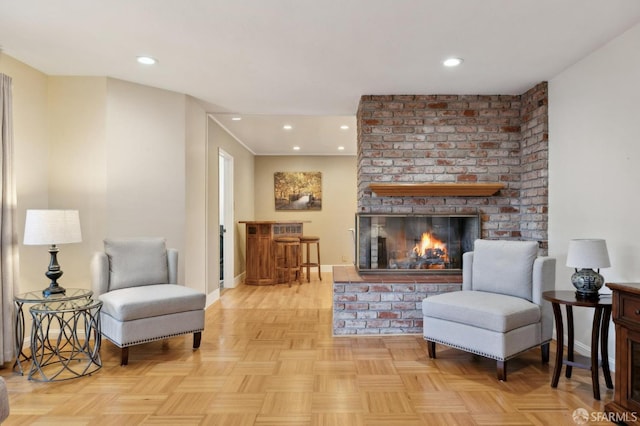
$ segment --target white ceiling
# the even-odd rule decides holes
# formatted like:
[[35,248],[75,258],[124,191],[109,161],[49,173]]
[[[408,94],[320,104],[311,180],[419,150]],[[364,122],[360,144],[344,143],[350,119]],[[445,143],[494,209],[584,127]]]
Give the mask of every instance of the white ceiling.
[[[8,55],[50,75],[107,76],[191,95],[209,103],[212,115],[256,154],[355,154],[355,114],[361,94],[520,94],[539,82],[546,81],[640,21],[640,0],[187,0],[0,0],[0,48]],[[464,58],[464,64],[456,69],[445,69],[440,62],[450,55]],[[160,60],[156,66],[142,66],[134,58],[145,53]],[[229,122],[229,114],[242,114],[243,121]],[[353,124],[346,132],[338,128],[347,119]],[[285,120],[294,126],[290,132],[281,130]],[[338,153],[337,145],[344,145],[347,149]],[[293,144],[300,146],[300,151],[292,152]]]

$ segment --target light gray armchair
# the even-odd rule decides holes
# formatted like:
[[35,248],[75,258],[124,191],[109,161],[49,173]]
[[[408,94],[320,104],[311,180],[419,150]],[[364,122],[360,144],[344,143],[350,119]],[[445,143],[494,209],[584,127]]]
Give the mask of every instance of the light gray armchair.
[[542,300],[542,293],[555,288],[555,259],[548,257],[537,257],[538,243],[531,241],[475,240],[473,252],[463,254],[463,287],[461,291],[440,294],[425,298],[422,303],[423,317],[423,333],[428,346],[429,358],[436,358],[435,344],[438,343],[497,360],[497,375],[499,380],[507,380],[506,361],[536,346],[541,346],[543,363],[547,363],[549,358],[549,344],[552,334],[553,319],[551,303]]
[[174,249],[167,249],[163,238],[141,238],[120,240],[108,239],[104,240],[105,252],[95,253],[91,265],[94,296],[103,302],[100,318],[102,335],[122,349],[121,365],[127,365],[130,346],[180,335],[193,333],[193,349],[199,348],[204,323],[206,298],[204,294],[188,287],[177,284],[178,251]]
[[0,377],[0,423],[4,422],[8,417],[10,413],[9,398],[6,382],[5,382],[4,378]]

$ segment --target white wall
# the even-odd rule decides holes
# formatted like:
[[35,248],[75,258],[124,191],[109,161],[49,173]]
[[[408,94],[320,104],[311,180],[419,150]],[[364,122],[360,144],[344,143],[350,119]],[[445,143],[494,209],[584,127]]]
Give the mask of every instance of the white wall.
[[[549,255],[557,257],[556,289],[573,290],[570,280],[573,270],[565,266],[568,242],[575,238],[603,238],[607,241],[612,267],[600,271],[608,282],[640,282],[640,228],[637,223],[640,209],[640,166],[640,134],[637,127],[640,116],[640,24],[631,29],[549,81],[549,249]],[[575,308],[576,346],[584,350],[590,346],[592,310]],[[613,356],[615,334],[611,324],[609,353]]]

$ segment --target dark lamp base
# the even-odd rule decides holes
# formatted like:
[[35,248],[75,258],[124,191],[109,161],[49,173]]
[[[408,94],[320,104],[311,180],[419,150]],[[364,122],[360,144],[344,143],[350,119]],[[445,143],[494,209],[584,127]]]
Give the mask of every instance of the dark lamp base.
[[571,278],[572,283],[576,289],[576,295],[578,298],[591,300],[600,298],[598,292],[604,283],[604,277],[592,269],[584,268],[576,271]]
[[592,293],[585,293],[578,291],[576,291],[575,296],[576,294],[576,299],[581,300],[591,301],[598,300],[599,298],[599,294],[598,292]]
[[45,275],[50,281],[49,287],[43,290],[43,295],[46,297],[57,294],[65,294],[66,290],[62,287],[58,285],[57,280],[63,275],[63,271],[61,270],[59,265],[57,259],[58,248],[54,245],[52,245],[49,250],[50,256],[50,263],[47,271]]
[[56,286],[50,286],[43,290],[43,296],[48,297],[55,294],[65,294],[66,290],[66,289],[58,285],[54,285]]

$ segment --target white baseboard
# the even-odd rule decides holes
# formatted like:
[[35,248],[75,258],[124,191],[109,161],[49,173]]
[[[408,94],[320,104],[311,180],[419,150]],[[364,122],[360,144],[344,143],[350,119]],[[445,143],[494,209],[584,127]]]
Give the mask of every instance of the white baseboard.
[[[591,349],[590,345],[584,343],[579,341],[574,341],[574,351],[583,356],[590,357],[591,355]],[[615,372],[615,353],[611,354],[610,350],[609,352],[608,361],[611,372]],[[555,330],[554,330],[552,338],[557,341]],[[565,346],[569,338],[565,335],[564,340]],[[566,359],[566,350],[564,353]]]
[[217,301],[220,297],[220,288],[217,288],[217,289],[210,293],[206,295],[206,304],[205,309],[207,308]]
[[321,265],[321,272],[333,272],[333,268],[337,266],[353,266],[353,263],[343,263],[345,264],[327,265]]

